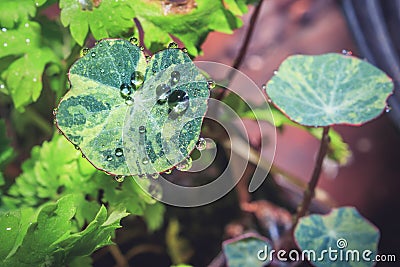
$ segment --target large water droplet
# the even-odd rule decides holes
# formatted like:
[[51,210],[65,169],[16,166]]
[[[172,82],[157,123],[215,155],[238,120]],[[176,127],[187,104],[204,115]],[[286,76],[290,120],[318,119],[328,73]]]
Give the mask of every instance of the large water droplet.
[[171,87],[166,84],[161,84],[156,87],[156,94],[158,98],[157,103],[159,104],[163,104],[168,100],[168,96],[169,96],[171,92]]
[[188,94],[184,91],[180,90],[174,90],[168,97],[168,104],[171,110],[178,115],[186,111],[189,106],[189,98]]
[[196,146],[197,150],[201,151],[206,149],[207,145],[207,143],[205,139],[201,137],[196,144]]
[[124,181],[125,177],[126,176],[120,175],[115,176],[114,178],[117,182],[122,183]]
[[176,169],[178,169],[180,171],[188,171],[192,166],[192,159],[189,157],[185,159],[176,165]]
[[146,127],[144,126],[140,126],[139,129],[139,133],[145,133],[146,131]]
[[108,155],[106,158],[107,161],[112,161],[113,160],[113,156],[112,155]]
[[116,148],[115,151],[115,156],[119,157],[123,156],[123,149],[121,148]]
[[134,90],[138,90],[142,86],[144,81],[144,77],[142,73],[138,71],[136,71],[132,73],[131,78],[131,84]]
[[172,43],[169,43],[168,48],[178,48],[178,44],[174,42],[170,42]]
[[177,71],[173,71],[171,74],[171,85],[173,86],[175,85],[179,82],[180,78],[180,73]]
[[132,93],[131,87],[126,83],[122,83],[124,84],[121,84],[120,89],[120,93],[122,98],[127,99]]
[[211,80],[210,80],[208,81],[207,82],[207,86],[209,90],[210,88],[210,90],[215,88],[216,84],[215,81]]

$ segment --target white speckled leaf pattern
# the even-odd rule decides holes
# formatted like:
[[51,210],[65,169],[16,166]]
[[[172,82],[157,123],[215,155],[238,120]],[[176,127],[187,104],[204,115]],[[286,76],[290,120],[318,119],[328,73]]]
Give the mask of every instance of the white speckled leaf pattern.
[[[322,267],[367,267],[372,266],[376,263],[372,261],[366,261],[362,259],[362,252],[369,249],[371,252],[369,256],[371,260],[376,257],[379,238],[379,230],[368,221],[360,215],[356,209],[352,207],[340,207],[342,208],[333,209],[331,213],[324,215],[315,214],[301,218],[295,229],[294,235],[297,243],[302,250],[313,250],[316,254],[316,260],[309,259],[315,266]],[[347,261],[343,260],[331,260],[328,254],[323,254],[324,250],[330,249],[338,252],[331,255],[337,255],[349,253],[355,250],[359,252],[360,260],[351,260]],[[346,255],[341,258],[345,259]]]
[[282,64],[275,76],[268,82],[266,90],[268,95],[275,105],[294,121],[300,124],[308,126],[327,126],[337,124],[348,124],[359,125],[371,120],[380,115],[385,107],[387,96],[393,92],[393,84],[391,80],[385,73],[368,63],[354,57],[332,53],[314,56],[302,55],[289,56]]
[[[166,153],[159,144],[174,142],[170,154],[182,155],[181,158],[187,157],[195,145],[199,135],[203,118],[207,108],[207,101],[209,94],[206,78],[201,74],[187,55],[179,49],[167,49],[154,55],[148,65],[143,54],[138,47],[123,39],[106,39],[101,41],[71,67],[69,75],[71,89],[64,97],[59,105],[56,116],[57,126],[62,132],[83,154],[96,168],[115,175],[138,175],[164,171],[173,167],[179,162],[166,160]],[[189,107],[184,114],[171,121],[170,110],[167,103],[157,104],[156,86],[161,83],[171,84],[171,70],[180,71],[180,80],[177,84],[171,85],[171,92],[180,89],[189,95]],[[126,99],[122,97],[120,88],[123,83],[130,84],[131,76],[136,70],[144,75],[144,84],[138,91],[133,90],[131,95],[132,103],[128,105]],[[190,132],[179,138],[172,140],[167,139],[161,134],[166,128],[171,132]],[[184,119],[190,122],[179,129],[176,121]],[[145,129],[142,134],[141,128]]]

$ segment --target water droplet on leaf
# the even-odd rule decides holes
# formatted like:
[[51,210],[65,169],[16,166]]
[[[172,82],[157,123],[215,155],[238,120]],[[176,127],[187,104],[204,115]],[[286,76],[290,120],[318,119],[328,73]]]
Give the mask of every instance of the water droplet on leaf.
[[172,43],[169,43],[168,48],[171,48],[169,49],[174,48],[178,48],[178,44],[174,42],[170,42]]
[[6,32],[7,30],[7,29],[3,27],[1,30],[2,32]]
[[122,183],[124,181],[125,177],[126,176],[120,175],[115,176],[114,178],[117,182]]
[[136,37],[132,37],[129,39],[130,40],[128,41],[134,45],[138,45],[138,39]]
[[126,83],[122,83],[124,84],[121,84],[120,89],[120,93],[122,98],[127,99],[132,93],[131,87]]
[[92,57],[95,57],[96,55],[95,51],[94,53],[93,51],[91,54]]
[[388,113],[392,110],[392,107],[388,105],[385,107],[385,112]]
[[182,52],[187,53],[188,53],[188,52],[187,48],[182,48]]
[[150,176],[154,179],[158,179],[159,178],[159,174],[158,173],[154,173]]
[[57,107],[56,109],[55,107],[53,110],[53,114],[55,117],[58,111]]
[[74,145],[74,146],[76,150],[80,150],[80,147],[78,145]]
[[147,165],[149,162],[148,158],[143,158],[142,160],[142,164]]
[[189,98],[188,94],[184,91],[180,90],[174,90],[168,97],[168,104],[171,110],[178,115],[186,111],[189,106]]
[[215,88],[216,84],[215,81],[211,80],[210,80],[208,81],[207,82],[207,86],[209,90],[210,88],[210,90]]
[[130,97],[127,97],[125,102],[128,106],[132,106],[134,103],[134,99]]
[[206,149],[207,145],[207,143],[205,139],[203,138],[199,138],[198,143],[197,141],[196,146],[197,150],[201,151]]
[[262,90],[265,91],[267,88],[266,84],[263,84],[262,86]]
[[172,173],[172,170],[170,169],[168,170],[167,170],[163,173],[167,174],[167,175]]
[[140,126],[139,129],[139,133],[145,133],[146,129],[146,127],[144,126]]
[[352,51],[344,49],[343,48],[342,53],[343,55],[348,56],[352,56]]
[[188,171],[192,166],[192,159],[189,157],[185,159],[176,165],[176,169],[178,169],[180,171]]
[[175,85],[179,82],[180,78],[180,73],[177,71],[173,71],[171,74],[171,85]]
[[88,48],[84,48],[82,51],[82,55],[84,56],[88,54],[89,50]]
[[123,155],[123,149],[121,148],[116,148],[115,151],[115,156],[120,157],[124,156]]
[[138,71],[136,71],[132,73],[131,78],[131,84],[134,89],[134,90],[138,90],[142,86],[144,81],[144,77],[142,73]]
[[7,47],[8,45],[5,41],[3,44],[4,47]]
[[112,161],[113,159],[112,155],[108,155],[106,158],[107,161]]

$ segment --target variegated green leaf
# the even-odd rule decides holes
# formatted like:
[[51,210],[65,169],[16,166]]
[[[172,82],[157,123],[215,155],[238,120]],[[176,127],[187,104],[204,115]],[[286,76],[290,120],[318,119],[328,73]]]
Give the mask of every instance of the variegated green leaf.
[[[360,215],[356,209],[351,207],[342,207],[337,209],[333,209],[328,215],[318,215],[316,214],[301,218],[295,229],[294,233],[295,239],[301,250],[306,251],[313,251],[308,258],[315,266],[350,267],[354,267],[358,266],[363,267],[372,266],[375,264],[374,260],[377,253],[377,248],[379,237],[379,230],[368,221]],[[333,252],[328,254],[328,251],[337,251]]]
[[273,247],[269,240],[261,236],[251,233],[249,233],[230,240],[224,241],[223,246],[223,251],[227,262],[227,266],[232,267],[237,267],[248,266],[259,267],[266,266],[273,260],[269,258],[270,254],[270,251]]
[[277,73],[267,84],[267,93],[276,106],[295,122],[309,126],[326,126],[336,124],[362,124],[376,117],[381,114],[386,104],[386,99],[393,89],[393,84],[391,80],[385,73],[368,63],[351,56],[330,53],[322,55],[313,56],[299,55],[291,56],[282,63]]
[[[69,75],[71,89],[60,103],[56,116],[58,127],[72,143],[78,147],[86,158],[97,168],[116,175],[134,175],[149,174],[168,170],[187,157],[195,145],[199,135],[203,117],[206,110],[209,93],[206,80],[185,53],[176,48],[167,49],[154,55],[148,67],[144,56],[138,47],[123,39],[107,39],[101,41],[71,67]],[[172,101],[175,96],[177,101]]]

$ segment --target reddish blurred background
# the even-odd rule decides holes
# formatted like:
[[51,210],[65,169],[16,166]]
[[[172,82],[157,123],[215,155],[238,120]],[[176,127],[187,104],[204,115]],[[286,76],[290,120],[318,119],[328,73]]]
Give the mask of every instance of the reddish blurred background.
[[[329,193],[336,202],[338,206],[349,205],[357,207],[359,211],[381,229],[380,253],[392,254],[399,253],[400,241],[400,216],[396,213],[399,211],[400,173],[400,133],[395,128],[392,122],[385,114],[361,127],[337,126],[335,128],[349,145],[352,152],[352,157],[347,165],[339,169],[337,175],[325,172],[319,185]],[[270,79],[274,71],[286,57],[292,54],[317,54],[329,52],[340,52],[344,49],[353,51],[353,55],[359,55],[344,15],[339,4],[335,1],[301,0],[296,1],[288,0],[267,0],[263,5],[250,47],[241,70],[256,82],[260,86]],[[287,127],[283,132],[278,134],[275,164],[306,181],[310,178],[318,146],[318,141],[307,133],[293,127]],[[248,25],[250,11],[245,17],[245,26],[231,35],[216,33],[210,34],[203,46],[204,54],[196,59],[214,61],[231,65],[237,53],[240,46]]]

